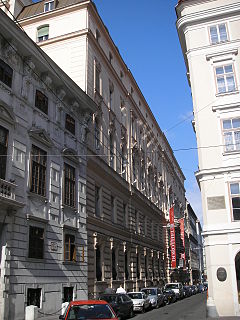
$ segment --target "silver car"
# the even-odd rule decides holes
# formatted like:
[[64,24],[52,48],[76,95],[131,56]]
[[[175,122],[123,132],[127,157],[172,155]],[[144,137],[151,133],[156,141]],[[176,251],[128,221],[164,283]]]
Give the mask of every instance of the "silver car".
[[147,295],[143,292],[127,292],[128,296],[132,299],[133,303],[133,310],[136,311],[145,312],[150,306],[150,300]]

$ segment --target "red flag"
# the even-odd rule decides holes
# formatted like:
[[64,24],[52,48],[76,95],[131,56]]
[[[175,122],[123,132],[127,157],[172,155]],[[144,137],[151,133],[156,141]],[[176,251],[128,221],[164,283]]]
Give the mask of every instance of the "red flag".
[[171,256],[171,265],[172,269],[176,268],[176,251],[175,234],[174,217],[174,207],[171,207],[170,210],[169,214],[170,218],[170,238]]
[[180,224],[180,234],[184,249],[184,254],[183,252],[182,257],[184,260],[185,262],[185,243],[184,228],[184,218],[182,218],[178,220]]

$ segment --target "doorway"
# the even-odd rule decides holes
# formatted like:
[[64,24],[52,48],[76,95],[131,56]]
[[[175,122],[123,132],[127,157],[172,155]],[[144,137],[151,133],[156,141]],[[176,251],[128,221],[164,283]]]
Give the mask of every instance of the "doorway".
[[238,295],[238,301],[240,304],[240,253],[239,251],[235,258],[235,262],[236,276],[237,283]]

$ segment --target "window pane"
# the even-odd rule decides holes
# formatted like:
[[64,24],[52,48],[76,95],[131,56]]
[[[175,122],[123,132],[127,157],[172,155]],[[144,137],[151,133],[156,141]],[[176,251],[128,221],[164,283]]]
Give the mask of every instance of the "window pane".
[[216,26],[212,26],[214,27],[210,27],[211,42],[213,44],[218,42],[218,37],[217,30]]
[[232,196],[234,194],[240,194],[239,188],[239,184],[237,183],[232,183],[234,184],[230,184],[230,188]]
[[226,79],[227,83],[228,91],[234,91],[235,89],[235,81],[233,76],[227,76]]
[[226,41],[227,39],[227,35],[226,28],[225,24],[221,24],[220,26],[219,24],[219,29],[220,41]]
[[240,150],[240,131],[236,131],[235,133],[234,131],[235,145],[236,150]]
[[233,128],[240,128],[240,118],[237,118],[232,120],[232,124]]
[[230,151],[234,150],[233,140],[232,136],[232,132],[229,132],[227,133],[224,134],[225,150],[227,151]]
[[217,75],[224,74],[224,70],[223,67],[217,67],[216,69],[216,73]]
[[237,198],[232,198],[233,216],[235,221],[236,220],[240,220],[240,197],[235,197]]
[[231,120],[224,120],[223,123],[223,129],[231,129],[232,127],[232,125]]
[[225,73],[232,73],[233,72],[233,68],[232,65],[226,65],[228,66],[224,66],[224,69]]
[[217,79],[218,93],[222,93],[226,92],[226,88],[224,78],[222,77],[218,77]]

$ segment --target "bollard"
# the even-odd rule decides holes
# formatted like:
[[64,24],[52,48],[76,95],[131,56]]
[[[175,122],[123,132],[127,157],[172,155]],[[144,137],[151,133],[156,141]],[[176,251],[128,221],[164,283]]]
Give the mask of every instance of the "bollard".
[[25,320],[33,320],[38,319],[38,308],[37,306],[29,305],[31,306],[27,306],[25,310]]

